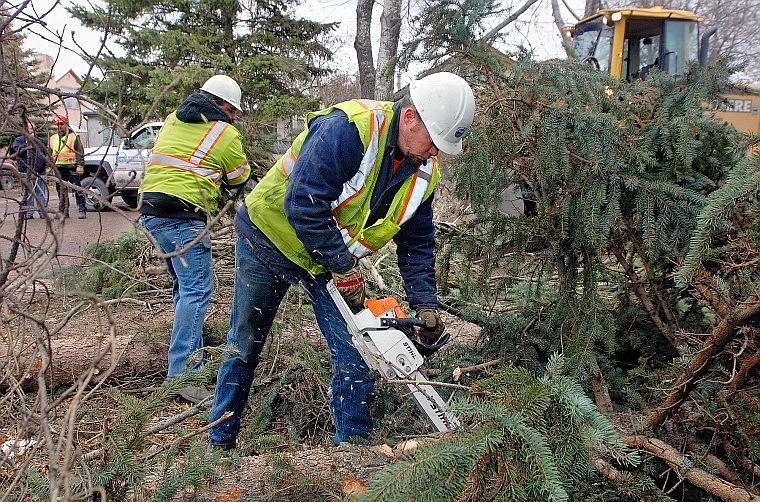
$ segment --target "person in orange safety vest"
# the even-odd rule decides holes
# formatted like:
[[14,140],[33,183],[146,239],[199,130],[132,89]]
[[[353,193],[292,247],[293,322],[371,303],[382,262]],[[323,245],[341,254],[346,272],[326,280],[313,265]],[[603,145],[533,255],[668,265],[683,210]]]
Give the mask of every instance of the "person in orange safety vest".
[[[59,180],[56,186],[59,200],[59,212],[64,217],[69,218],[69,188],[62,182],[67,182],[81,188],[81,178],[84,173],[84,149],[78,134],[71,130],[67,119],[64,115],[59,115],[53,120],[58,130],[50,136],[49,143],[55,167],[60,175]],[[84,194],[80,191],[75,191],[74,195],[78,208],[78,219],[86,219],[86,207]]]

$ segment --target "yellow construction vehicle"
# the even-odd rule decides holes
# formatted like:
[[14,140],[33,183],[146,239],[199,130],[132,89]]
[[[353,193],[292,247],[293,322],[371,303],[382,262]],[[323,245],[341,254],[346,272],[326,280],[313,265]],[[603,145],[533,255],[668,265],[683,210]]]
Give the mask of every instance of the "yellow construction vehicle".
[[[619,8],[603,9],[571,26],[565,27],[566,33],[573,41],[573,48],[577,57],[614,77],[632,81],[646,78],[650,70],[654,67],[674,75],[683,75],[689,61],[698,60],[702,65],[706,64],[708,51],[709,38],[715,33],[715,29],[706,30],[700,37],[700,28],[704,18],[689,11],[652,7],[648,8]],[[750,132],[760,132],[760,92],[751,92],[744,94],[727,94],[725,102],[715,115],[740,130]]]

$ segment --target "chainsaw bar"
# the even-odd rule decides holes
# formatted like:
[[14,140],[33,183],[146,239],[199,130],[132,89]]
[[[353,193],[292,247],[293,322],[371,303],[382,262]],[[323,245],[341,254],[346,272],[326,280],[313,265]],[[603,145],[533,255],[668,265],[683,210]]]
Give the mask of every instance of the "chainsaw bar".
[[425,360],[408,336],[399,328],[418,324],[420,320],[407,318],[394,298],[367,301],[375,303],[354,314],[331,280],[327,284],[327,289],[346,322],[348,330],[352,336],[352,343],[370,369],[375,371],[387,380],[408,380],[407,386],[416,404],[426,417],[430,424],[439,432],[444,432],[459,426],[459,422],[453,414],[447,410],[447,405],[432,385],[423,383],[426,379],[419,369]]

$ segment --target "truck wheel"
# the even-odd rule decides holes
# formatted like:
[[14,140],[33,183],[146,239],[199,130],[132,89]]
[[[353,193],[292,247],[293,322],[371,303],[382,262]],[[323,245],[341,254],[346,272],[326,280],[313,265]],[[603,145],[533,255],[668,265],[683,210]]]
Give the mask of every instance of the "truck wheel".
[[136,209],[138,204],[138,193],[134,191],[122,191],[121,196],[122,200],[132,209]]
[[105,210],[110,199],[110,193],[104,182],[100,179],[91,177],[88,177],[81,180],[81,186],[87,190],[86,201],[87,210],[91,212],[99,212]]

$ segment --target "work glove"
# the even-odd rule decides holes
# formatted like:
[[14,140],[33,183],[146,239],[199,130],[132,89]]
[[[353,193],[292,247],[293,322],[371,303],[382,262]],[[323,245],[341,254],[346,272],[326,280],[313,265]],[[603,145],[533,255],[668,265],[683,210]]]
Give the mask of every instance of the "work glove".
[[444,331],[445,326],[438,313],[435,309],[429,308],[423,308],[417,311],[417,317],[421,320],[425,321],[425,327],[419,330],[419,336],[421,341],[429,345],[435,345],[440,339]]
[[357,261],[354,267],[345,272],[341,273],[332,272],[332,275],[334,283],[338,291],[350,307],[356,311],[360,310],[364,308],[365,296],[365,288],[363,276]]
[[80,176],[84,175],[85,169],[84,171],[84,166],[78,165],[75,170],[76,174]]

